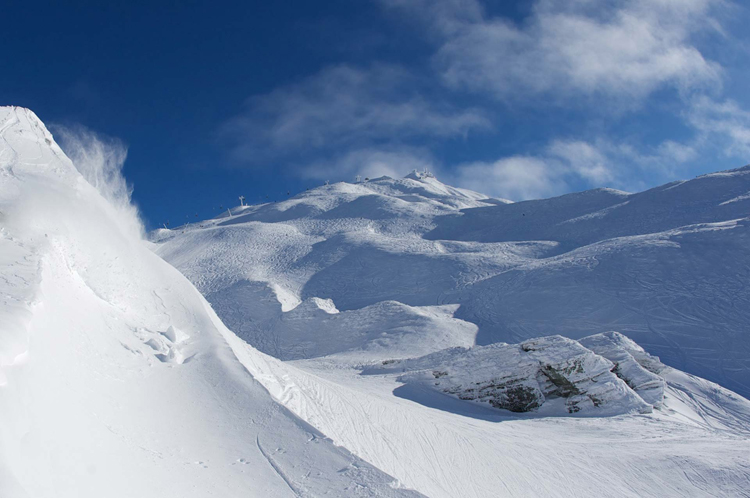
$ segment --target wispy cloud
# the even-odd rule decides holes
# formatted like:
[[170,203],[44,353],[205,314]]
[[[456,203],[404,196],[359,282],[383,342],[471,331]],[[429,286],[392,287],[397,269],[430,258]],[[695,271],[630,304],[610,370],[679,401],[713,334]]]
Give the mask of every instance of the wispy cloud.
[[459,165],[452,172],[452,182],[459,186],[498,197],[513,200],[521,200],[539,198],[563,193],[567,185],[561,177],[561,172],[555,161],[546,161],[542,158],[527,156],[512,156],[492,162],[477,162]]
[[[578,108],[587,119],[595,115],[607,128],[590,138],[552,138],[547,146],[530,154],[513,155],[495,161],[460,164],[450,168],[457,184],[516,199],[544,196],[576,189],[605,185],[634,190],[672,179],[700,159],[709,157],[718,147],[724,156],[747,159],[750,154],[750,114],[735,101],[720,99],[727,70],[705,53],[705,40],[729,38],[717,18],[733,8],[722,0],[617,0],[601,2],[586,0],[537,0],[523,21],[489,15],[478,0],[444,0],[428,1],[379,0],[390,9],[401,9],[424,23],[437,45],[433,61],[444,84],[455,90],[466,90],[504,103]],[[618,133],[617,117],[609,111],[623,108],[648,114],[648,99],[664,90],[670,90],[683,121],[680,139],[639,140]],[[693,130],[693,138],[685,138],[685,131]],[[557,136],[570,134],[564,129]]]
[[[504,18],[481,15],[461,16],[454,9],[446,7],[425,14],[445,36],[434,59],[444,80],[450,87],[488,93],[503,100],[533,97],[540,94],[565,101],[575,95],[598,95],[613,99],[640,99],[664,87],[674,87],[681,91],[720,86],[722,73],[720,65],[708,60],[693,41],[695,35],[718,28],[712,17],[712,8],[720,4],[720,0],[622,0],[609,2],[540,0],[535,3],[530,17],[520,24]],[[481,11],[480,3],[467,1],[462,3],[474,4],[472,11]],[[455,8],[456,0],[437,1]],[[391,6],[395,0],[384,0]]]
[[745,161],[750,161],[750,111],[745,110],[735,101],[729,99],[720,101],[704,96],[695,99],[691,104],[687,113],[689,122],[700,133],[699,140],[704,143],[709,143],[718,149],[725,156],[741,158]]
[[[633,191],[681,176],[718,149],[727,157],[750,156],[750,114],[737,102],[723,96],[731,75],[719,61],[716,41],[731,38],[718,19],[726,19],[727,0],[534,0],[525,19],[511,19],[494,14],[478,0],[377,0],[389,12],[418,21],[433,52],[427,57],[433,64],[399,65],[376,63],[357,67],[345,64],[328,67],[304,79],[250,98],[238,115],[224,124],[220,134],[235,161],[246,165],[275,164],[302,178],[335,180],[363,176],[397,176],[426,166],[457,185],[516,200],[557,194],[602,185]],[[574,117],[570,129],[523,130],[523,135],[537,134],[532,142],[545,144],[535,150],[520,142],[508,156],[477,161],[463,159],[452,164],[438,155],[453,138],[467,144],[481,132],[485,138],[494,132],[498,143],[506,139],[499,130],[525,125],[525,111],[538,116],[540,112]],[[653,124],[655,133],[648,133],[651,118],[660,114],[667,126]],[[483,140],[476,157],[486,158],[489,140]],[[465,146],[457,156],[472,156]]]
[[448,179],[459,186],[475,190],[491,195],[512,200],[522,200],[546,197],[589,188],[608,187],[631,191],[641,190],[654,181],[663,182],[670,181],[684,163],[694,160],[697,154],[693,145],[667,140],[651,147],[638,147],[627,143],[610,141],[604,136],[592,142],[577,140],[554,140],[535,154],[510,156],[494,161],[459,164],[447,170]]
[[299,166],[298,171],[303,178],[310,178],[320,180],[352,179],[358,175],[364,178],[374,178],[382,176],[401,177],[414,170],[435,169],[436,162],[433,156],[426,149],[411,147],[396,147],[394,148],[367,148],[350,150],[342,154]]
[[221,137],[230,144],[233,157],[241,162],[255,162],[307,152],[395,143],[422,137],[460,137],[472,130],[489,128],[490,124],[482,112],[476,109],[461,109],[425,98],[414,87],[415,80],[405,69],[390,65],[374,65],[366,69],[342,65],[328,68],[298,83],[276,89],[269,93],[249,98],[242,113],[223,125]]
[[405,12],[417,20],[422,22],[435,37],[440,38],[453,35],[465,28],[467,24],[482,23],[485,15],[483,5],[478,0],[378,0],[381,4],[390,10],[398,13]]
[[547,149],[547,154],[551,157],[564,162],[569,170],[591,184],[595,184],[602,185],[612,181],[615,177],[611,162],[600,149],[584,141],[567,141],[555,140]]

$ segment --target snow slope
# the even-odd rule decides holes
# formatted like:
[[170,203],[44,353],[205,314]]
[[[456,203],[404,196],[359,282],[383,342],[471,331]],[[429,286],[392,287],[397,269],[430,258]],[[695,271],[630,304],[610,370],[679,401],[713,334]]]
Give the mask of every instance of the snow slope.
[[418,496],[381,471],[339,447],[274,400],[267,391],[248,371],[247,365],[276,361],[247,346],[225,327],[196,289],[177,271],[154,254],[138,236],[137,222],[102,197],[76,170],[35,115],[24,108],[1,107],[0,120],[0,497],[19,497],[358,496]]
[[[338,358],[294,361],[295,373],[285,371],[286,364],[273,364],[262,377],[274,395],[302,417],[357,454],[395,476],[408,485],[432,497],[547,496],[551,497],[646,496],[746,496],[750,478],[746,456],[750,450],[750,407],[748,401],[712,383],[670,369],[666,377],[673,379],[665,393],[665,407],[648,415],[631,414],[612,417],[540,417],[538,412],[515,414],[464,401],[414,382],[400,383],[401,372],[361,375],[358,368],[347,369]],[[478,379],[484,379],[482,369],[477,369]],[[454,364],[439,366],[444,372]]]
[[[156,252],[189,277],[238,337],[285,362],[256,362],[248,367],[279,401],[335,441],[411,487],[429,496],[748,496],[750,473],[746,459],[750,446],[750,401],[693,373],[698,372],[741,390],[749,374],[748,298],[747,207],[742,195],[750,190],[750,177],[741,169],[635,194],[603,189],[553,199],[514,204],[447,187],[431,176],[415,174],[403,179],[380,178],[361,183],[326,185],[278,203],[239,207],[213,220],[152,234]],[[540,405],[518,415],[506,410],[509,385],[534,389]],[[523,348],[531,343],[544,345],[545,351],[531,354]],[[547,366],[564,373],[565,381],[541,371]],[[665,365],[651,354],[664,354]]]

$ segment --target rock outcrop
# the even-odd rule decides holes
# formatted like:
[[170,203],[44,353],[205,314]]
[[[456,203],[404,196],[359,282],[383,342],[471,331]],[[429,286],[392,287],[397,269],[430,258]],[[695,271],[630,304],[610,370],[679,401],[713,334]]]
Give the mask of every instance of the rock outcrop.
[[[573,414],[597,416],[617,415],[627,413],[649,413],[653,405],[644,401],[625,379],[635,378],[637,385],[641,386],[641,377],[618,377],[615,372],[620,365],[588,349],[576,341],[559,336],[548,336],[513,345],[501,343],[467,349],[453,348],[415,359],[388,362],[366,373],[403,372],[399,380],[408,384],[416,384],[471,402],[486,403],[495,408],[518,412],[536,411],[541,415],[568,415]],[[628,373],[633,369],[632,365],[625,364]]]

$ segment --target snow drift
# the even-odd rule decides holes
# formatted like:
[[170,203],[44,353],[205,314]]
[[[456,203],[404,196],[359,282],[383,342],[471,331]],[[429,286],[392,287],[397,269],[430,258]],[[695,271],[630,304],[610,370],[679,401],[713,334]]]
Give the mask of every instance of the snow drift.
[[401,488],[395,480],[339,447],[275,402],[238,359],[264,361],[263,356],[237,339],[219,320],[202,297],[184,277],[148,249],[121,220],[122,206],[112,205],[77,171],[36,116],[24,108],[0,107],[0,319],[0,496],[6,497],[223,496],[291,496],[331,494],[341,496],[384,496],[417,495]]

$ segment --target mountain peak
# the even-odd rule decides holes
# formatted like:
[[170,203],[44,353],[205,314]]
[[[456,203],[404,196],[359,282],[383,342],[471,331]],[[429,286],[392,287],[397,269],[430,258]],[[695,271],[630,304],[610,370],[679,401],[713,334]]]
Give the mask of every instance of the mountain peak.
[[69,175],[74,173],[75,169],[72,163],[57,144],[52,134],[34,112],[27,108],[16,106],[1,106],[0,111],[0,137],[3,143],[3,147],[8,149],[11,153],[6,155],[0,155],[0,168],[11,168],[16,172],[24,170],[38,173],[42,171],[57,175]]
[[17,130],[25,130],[33,133],[41,138],[46,139],[52,142],[52,134],[49,132],[44,124],[33,111],[27,108],[18,106],[0,106],[0,118],[1,128],[4,132],[13,128]]
[[421,181],[429,178],[437,180],[433,173],[426,169],[421,172],[415,169],[413,171],[403,177],[406,179],[409,179]]

